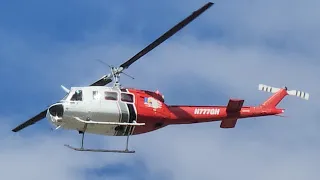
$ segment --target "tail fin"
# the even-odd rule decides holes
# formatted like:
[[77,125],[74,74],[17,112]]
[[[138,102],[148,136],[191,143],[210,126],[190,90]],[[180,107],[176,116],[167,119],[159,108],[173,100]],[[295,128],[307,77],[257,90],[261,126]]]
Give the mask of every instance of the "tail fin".
[[274,94],[263,103],[262,106],[270,107],[274,107],[278,105],[283,98],[288,95],[295,96],[299,97],[305,100],[308,100],[310,95],[308,93],[296,90],[288,90],[287,87],[281,88],[277,88],[261,84],[259,84],[259,88],[257,88],[261,91],[270,92]]

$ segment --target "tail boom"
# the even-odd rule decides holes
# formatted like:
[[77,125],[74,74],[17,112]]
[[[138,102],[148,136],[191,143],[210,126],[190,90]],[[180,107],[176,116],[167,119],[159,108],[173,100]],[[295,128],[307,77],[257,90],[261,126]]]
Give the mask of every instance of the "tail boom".
[[221,121],[220,128],[234,128],[236,124],[238,119],[243,118],[257,117],[262,116],[279,115],[284,113],[284,109],[279,108],[275,107],[282,101],[282,99],[288,95],[300,97],[301,98],[307,100],[309,99],[309,94],[301,91],[293,90],[288,90],[286,87],[282,88],[277,88],[264,85],[260,83],[259,90],[273,93],[273,95],[265,101],[259,106],[243,106],[244,100],[234,99],[230,99],[227,106],[183,106],[179,105],[173,106],[168,106],[168,108],[171,113],[170,120],[169,118],[167,124],[186,124],[206,122],[217,121]]
[[227,106],[168,106],[168,107],[172,114],[169,124],[186,124],[206,122],[217,121],[221,121],[220,128],[234,128],[239,118],[247,118],[252,117],[273,115],[280,114],[284,112],[282,109],[273,108],[265,107],[259,107],[249,106],[243,107],[244,100],[240,100],[230,99]]

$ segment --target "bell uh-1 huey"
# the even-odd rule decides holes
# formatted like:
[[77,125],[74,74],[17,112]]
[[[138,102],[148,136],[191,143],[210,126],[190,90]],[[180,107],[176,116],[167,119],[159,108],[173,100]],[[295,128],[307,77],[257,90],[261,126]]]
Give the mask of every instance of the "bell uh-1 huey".
[[[133,63],[170,37],[211,7],[213,3],[209,2],[173,27],[130,59],[118,67],[110,67],[112,72],[86,87],[73,87],[69,89],[63,86],[62,87],[67,94],[63,99],[41,112],[37,115],[13,129],[12,131],[17,132],[47,117],[47,118],[57,129],[60,128],[78,131],[82,136],[80,148],[76,148],[69,145],[65,145],[74,150],[81,151],[133,153],[136,151],[128,150],[129,136],[147,133],[162,128],[169,125],[178,124],[205,123],[203,122],[221,121],[220,128],[234,128],[238,119],[262,116],[278,115],[284,112],[284,109],[280,109],[276,107],[283,98],[288,95],[298,96],[304,99],[309,99],[309,94],[300,91],[292,90],[287,90],[287,88],[276,88],[264,85],[259,85],[259,90],[275,93],[262,104],[258,106],[243,106],[244,100],[234,99],[229,99],[227,106],[209,106],[175,105],[169,105],[165,103],[163,95],[158,91],[151,91],[132,88],[125,88],[120,85],[120,74]],[[89,149],[84,148],[84,133],[89,133],[110,136],[127,136],[126,146],[125,150]],[[113,85],[109,87],[104,86],[114,81]]]

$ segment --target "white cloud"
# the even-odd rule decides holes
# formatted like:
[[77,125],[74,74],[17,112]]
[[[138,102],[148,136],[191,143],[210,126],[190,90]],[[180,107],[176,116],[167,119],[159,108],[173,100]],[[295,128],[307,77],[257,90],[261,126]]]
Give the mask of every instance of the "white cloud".
[[[123,81],[126,85],[151,89],[159,88],[166,94],[170,93],[172,82],[181,82],[194,77],[201,77],[211,83],[211,90],[224,90],[224,96],[244,98],[247,105],[258,104],[272,94],[257,91],[257,84],[262,83],[278,87],[286,85],[290,89],[296,89],[306,91],[312,95],[310,101],[304,101],[294,97],[287,97],[280,106],[287,109],[288,118],[270,117],[240,120],[235,129],[228,130],[220,129],[218,122],[198,125],[171,126],[148,134],[133,137],[130,144],[138,153],[130,157],[126,155],[77,153],[63,147],[63,143],[79,144],[80,136],[44,134],[38,137],[24,138],[22,131],[19,137],[5,133],[0,141],[3,147],[0,151],[0,164],[1,170],[0,177],[15,179],[41,179],[85,179],[82,173],[85,168],[97,168],[118,162],[129,162],[135,158],[142,158],[151,172],[171,171],[174,179],[249,179],[317,179],[319,173],[316,168],[320,165],[318,155],[319,143],[317,111],[318,99],[319,56],[317,52],[319,36],[315,36],[319,25],[316,20],[319,16],[315,5],[307,1],[277,1],[277,3],[270,1],[256,1],[252,3],[247,1],[216,2],[209,15],[201,17],[211,21],[208,27],[201,26],[201,28],[216,28],[211,25],[221,25],[220,29],[228,30],[228,36],[219,44],[213,40],[199,41],[191,35],[181,36],[164,44],[132,66],[127,72],[137,78],[133,81],[123,77]],[[41,63],[57,61],[52,67],[42,70],[35,68],[36,73],[46,71],[47,86],[38,90],[48,89],[61,93],[58,86],[62,83],[69,85],[86,85],[109,71],[92,60],[99,57],[111,64],[118,65],[139,50],[144,45],[133,45],[129,43],[98,45],[90,41],[90,45],[68,45],[61,54],[37,53],[36,58],[47,59]],[[290,46],[309,49],[311,54],[290,51],[275,51],[260,40],[270,37],[277,37],[279,31],[286,33],[291,31],[286,39]],[[123,147],[125,138],[109,138],[108,147]],[[201,88],[201,82],[194,82],[189,88]],[[241,41],[248,37],[245,47],[231,38]],[[89,145],[99,145],[97,141],[92,138]],[[188,98],[177,95],[177,98],[185,98],[184,102],[188,104]],[[199,96],[199,102],[206,97]],[[1,126],[3,130],[12,128]],[[62,73],[56,74],[58,68]],[[221,88],[215,85],[222,84]]]
[[[1,169],[0,178],[21,179],[69,179],[86,179],[86,170],[124,161],[125,156],[121,156],[120,154],[110,154],[82,153],[71,150],[63,146],[65,144],[70,144],[74,146],[80,146],[80,134],[69,132],[62,133],[56,132],[35,132],[31,135],[25,136],[25,132],[22,132],[15,134],[9,131],[14,123],[10,123],[10,126],[5,123],[0,127],[1,133],[0,143],[2,147],[0,150],[0,167]],[[95,140],[89,133],[86,138],[86,146],[97,147],[99,146],[99,141]],[[1,118],[1,122],[8,122],[9,118]],[[38,124],[32,127],[35,131],[39,126]],[[94,174],[88,175],[94,177]]]

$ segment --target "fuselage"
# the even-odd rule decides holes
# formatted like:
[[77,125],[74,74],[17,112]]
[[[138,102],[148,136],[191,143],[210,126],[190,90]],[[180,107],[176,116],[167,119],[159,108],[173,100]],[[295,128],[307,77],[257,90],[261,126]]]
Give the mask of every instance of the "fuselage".
[[87,126],[85,132],[88,133],[100,134],[114,136],[121,136],[139,134],[155,130],[164,126],[166,121],[170,118],[170,114],[166,110],[163,97],[161,94],[149,91],[130,89],[122,89],[110,87],[92,86],[88,87],[75,87],[71,88],[69,93],[59,102],[49,107],[47,114],[48,120],[56,126],[66,129],[81,131],[83,131],[85,123],[79,120],[91,120],[97,122],[107,122],[130,123],[135,122],[140,123],[144,122],[146,124],[141,127],[113,125],[91,124]]
[[[225,106],[169,106],[165,104],[163,95],[159,93],[145,90],[141,90],[129,88],[123,88],[121,89],[114,87],[90,86],[88,87],[72,87],[70,91],[60,102],[53,105],[48,109],[47,116],[50,122],[57,126],[66,129],[75,130],[82,132],[112,136],[123,136],[140,134],[156,130],[171,124],[184,124],[205,122],[216,121],[232,117],[243,118],[258,116],[271,115],[282,113],[281,109],[272,108],[246,107],[242,107],[238,114],[228,114]],[[146,123],[142,126],[94,124],[90,124],[85,127],[84,121],[88,121],[99,122],[132,123],[134,122],[141,123]]]

